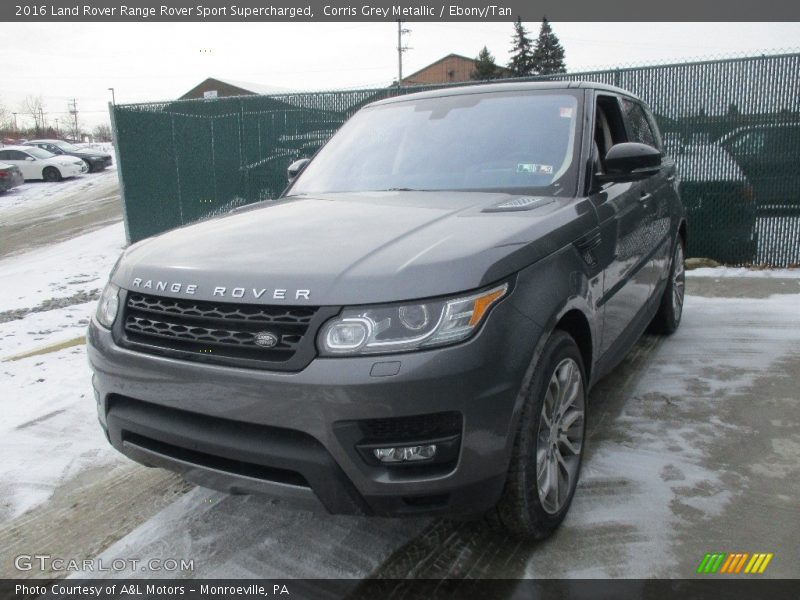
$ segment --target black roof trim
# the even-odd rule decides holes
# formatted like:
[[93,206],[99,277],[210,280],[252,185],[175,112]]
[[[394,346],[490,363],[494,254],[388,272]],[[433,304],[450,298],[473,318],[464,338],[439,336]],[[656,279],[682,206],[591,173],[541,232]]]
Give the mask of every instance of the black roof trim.
[[638,100],[637,96],[623,89],[613,86],[596,82],[584,81],[547,81],[529,82],[510,81],[498,83],[488,83],[465,85],[456,85],[398,96],[377,101],[366,106],[377,106],[414,100],[441,97],[482,93],[492,93],[512,91],[525,91],[567,89],[589,89],[614,93],[626,96]]

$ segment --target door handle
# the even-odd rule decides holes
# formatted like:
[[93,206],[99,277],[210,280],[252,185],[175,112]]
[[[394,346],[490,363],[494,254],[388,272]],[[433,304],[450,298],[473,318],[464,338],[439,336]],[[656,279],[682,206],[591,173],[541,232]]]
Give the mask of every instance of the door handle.
[[642,194],[639,200],[641,201],[639,202],[645,202],[649,201],[652,197],[652,194],[650,193],[642,193]]

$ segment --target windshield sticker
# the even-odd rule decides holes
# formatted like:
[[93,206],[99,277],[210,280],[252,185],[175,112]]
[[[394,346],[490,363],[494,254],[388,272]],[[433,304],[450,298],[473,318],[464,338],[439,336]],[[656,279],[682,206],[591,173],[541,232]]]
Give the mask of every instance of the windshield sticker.
[[572,118],[573,114],[573,108],[569,107],[561,107],[560,110],[560,117],[565,118]]
[[519,173],[550,174],[554,173],[553,172],[553,166],[549,165],[529,163],[519,163],[518,162],[516,172]]

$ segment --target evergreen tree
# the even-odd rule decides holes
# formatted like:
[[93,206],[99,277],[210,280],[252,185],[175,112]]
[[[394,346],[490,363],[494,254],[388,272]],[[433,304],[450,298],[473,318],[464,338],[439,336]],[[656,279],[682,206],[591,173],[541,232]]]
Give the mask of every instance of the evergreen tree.
[[512,48],[510,51],[511,57],[507,66],[512,71],[512,76],[517,77],[527,76],[533,74],[533,43],[529,36],[528,32],[524,27],[519,16],[517,20],[514,24],[514,33],[512,37]]
[[488,80],[498,78],[498,71],[493,57],[485,45],[479,53],[476,59],[475,67],[470,76],[472,80]]
[[547,75],[561,73],[565,73],[566,69],[564,60],[565,56],[565,51],[551,27],[547,19],[543,18],[539,35],[533,52],[532,61],[532,72],[541,75]]

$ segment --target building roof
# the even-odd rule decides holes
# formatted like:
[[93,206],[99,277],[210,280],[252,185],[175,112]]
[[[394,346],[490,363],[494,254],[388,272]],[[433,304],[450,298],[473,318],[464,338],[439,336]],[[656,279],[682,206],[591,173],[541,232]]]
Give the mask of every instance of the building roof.
[[[472,63],[477,63],[476,59],[454,53],[450,53],[418,70],[410,74],[403,77],[403,81],[411,79],[425,71],[441,63],[450,58],[456,58],[468,61]],[[505,67],[500,65],[496,65],[499,72],[506,73],[510,73],[510,70]]]
[[209,78],[245,90],[249,91],[255,94],[263,95],[282,94],[290,93],[294,91],[287,88],[256,83],[233,80],[229,79]]
[[208,77],[181,96],[182,99],[190,97],[199,90],[206,90],[213,89],[214,86],[224,86],[233,88],[242,93],[239,95],[270,95],[291,93],[293,90],[277,86],[270,86],[262,84],[212,77]]

